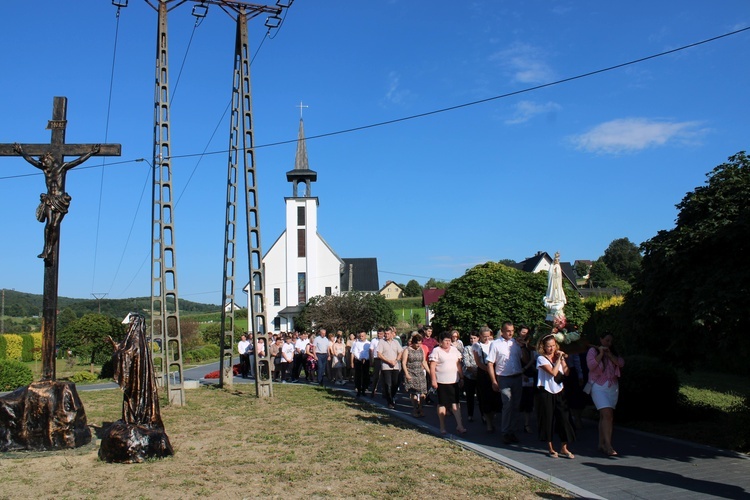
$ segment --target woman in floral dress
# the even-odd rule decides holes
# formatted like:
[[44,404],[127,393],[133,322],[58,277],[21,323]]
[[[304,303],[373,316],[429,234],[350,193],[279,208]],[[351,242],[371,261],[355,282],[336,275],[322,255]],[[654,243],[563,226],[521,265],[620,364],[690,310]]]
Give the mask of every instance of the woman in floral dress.
[[406,390],[409,394],[413,407],[412,416],[416,417],[420,417],[424,416],[422,404],[427,392],[426,372],[429,368],[422,347],[421,349],[422,337],[419,333],[415,333],[411,336],[409,347],[403,350],[401,359],[404,370],[404,385]]

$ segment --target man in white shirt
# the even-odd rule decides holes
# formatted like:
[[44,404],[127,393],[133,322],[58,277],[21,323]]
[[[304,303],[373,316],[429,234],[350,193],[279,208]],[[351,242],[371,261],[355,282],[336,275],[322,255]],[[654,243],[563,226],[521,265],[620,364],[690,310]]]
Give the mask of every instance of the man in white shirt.
[[385,338],[377,344],[377,356],[381,363],[381,373],[383,393],[390,409],[395,409],[395,398],[398,386],[398,379],[400,371],[400,363],[399,359],[403,349],[399,343],[395,341],[395,330],[391,327],[387,327],[384,332]]
[[328,358],[328,347],[330,346],[330,342],[327,337],[327,330],[320,327],[319,334],[312,342],[315,354],[317,358],[318,384],[323,386],[323,378],[326,373],[326,369]]
[[[302,332],[295,341],[294,344],[295,351],[292,369],[291,380],[296,383],[299,379],[300,373],[305,364],[306,350],[309,341],[307,332]],[[306,374],[309,379],[310,374]]]
[[366,331],[359,332],[357,338],[351,345],[351,367],[354,373],[354,380],[356,392],[356,398],[364,395],[369,385],[370,350],[371,344],[366,338]]
[[240,340],[237,345],[237,349],[239,354],[240,362],[240,367],[241,377],[246,380],[249,370],[249,356],[247,352],[247,349],[250,344],[247,339],[246,335],[242,335]]
[[500,392],[502,404],[502,421],[501,428],[504,444],[518,443],[518,439],[515,434],[516,424],[518,420],[520,402],[522,391],[522,373],[523,369],[522,350],[519,345],[514,339],[514,325],[509,320],[502,325],[499,338],[491,343],[487,359],[488,371],[494,392]]
[[384,339],[384,331],[382,328],[377,330],[376,337],[371,340],[370,345],[370,365],[372,368],[372,375],[370,378],[370,384],[369,388],[371,392],[371,397],[374,398],[378,388],[382,361],[377,356],[377,349],[378,343]]

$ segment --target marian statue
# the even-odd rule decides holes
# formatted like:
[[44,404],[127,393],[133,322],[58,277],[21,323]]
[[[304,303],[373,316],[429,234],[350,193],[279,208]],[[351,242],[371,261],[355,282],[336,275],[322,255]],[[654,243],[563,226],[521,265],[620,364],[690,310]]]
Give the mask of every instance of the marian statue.
[[553,263],[549,271],[547,292],[544,298],[544,304],[548,311],[547,320],[558,322],[564,326],[565,320],[563,309],[567,301],[563,288],[562,279],[562,272],[560,264],[560,254],[556,251]]

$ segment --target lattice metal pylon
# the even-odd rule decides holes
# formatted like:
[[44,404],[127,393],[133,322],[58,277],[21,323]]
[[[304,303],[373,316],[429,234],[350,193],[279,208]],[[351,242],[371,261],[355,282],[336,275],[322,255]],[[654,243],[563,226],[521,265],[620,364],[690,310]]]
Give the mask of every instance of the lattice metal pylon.
[[[247,24],[249,7],[253,16],[262,11],[274,12],[278,9],[261,6],[249,6],[237,3],[236,7],[237,17],[237,27],[233,81],[232,112],[230,120],[230,146],[228,169],[224,280],[224,304],[230,304],[229,313],[225,307],[222,317],[223,332],[221,381],[226,384],[231,378],[231,371],[224,369],[223,362],[229,358],[231,368],[231,354],[233,346],[234,304],[234,285],[236,218],[236,209],[239,161],[242,155],[244,167],[246,218],[248,241],[248,259],[250,278],[248,286],[249,302],[248,320],[249,328],[256,346],[255,366],[256,380],[256,396],[261,397],[272,397],[272,387],[269,350],[270,342],[265,311],[264,289],[265,283],[263,273],[259,207],[256,169],[254,160],[252,107],[248,29]],[[227,338],[232,339],[230,345],[226,343]]]
[[169,403],[180,406],[185,404],[181,337],[174,235],[174,211],[171,160],[170,133],[170,111],[168,77],[167,0],[158,0],[158,31],[157,35],[154,126],[152,214],[151,317],[151,330],[152,342],[160,343],[160,349],[153,353],[157,381],[166,389]]

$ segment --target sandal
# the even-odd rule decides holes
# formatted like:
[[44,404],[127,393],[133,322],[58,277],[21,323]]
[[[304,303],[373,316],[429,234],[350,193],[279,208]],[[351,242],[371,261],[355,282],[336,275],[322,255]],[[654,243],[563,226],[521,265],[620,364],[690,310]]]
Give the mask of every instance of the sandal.
[[566,458],[570,459],[574,459],[575,457],[575,455],[569,451],[565,452],[561,452],[561,455]]
[[549,457],[554,458],[558,458],[558,453],[555,451],[549,451],[548,454]]

